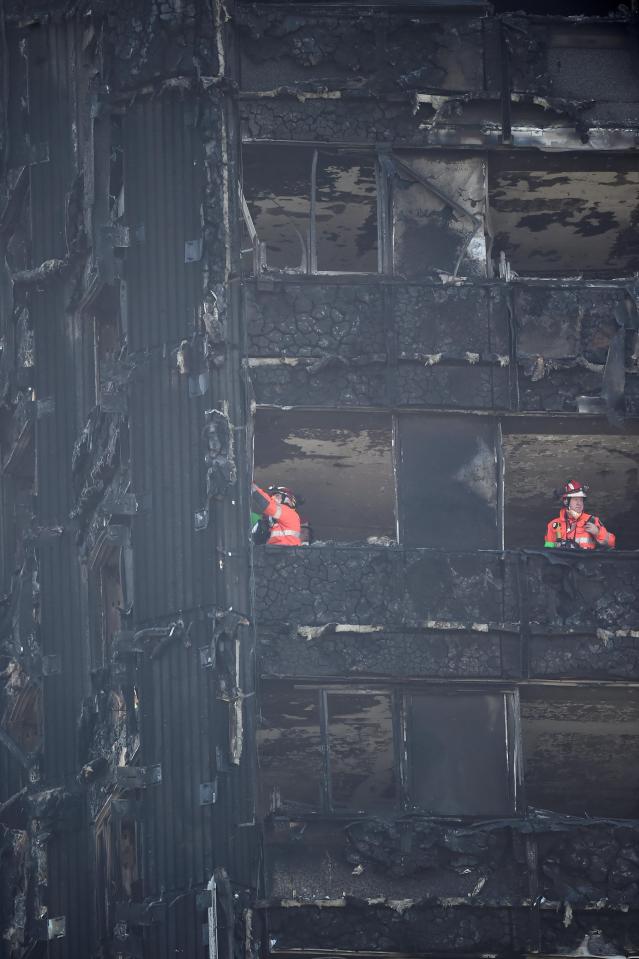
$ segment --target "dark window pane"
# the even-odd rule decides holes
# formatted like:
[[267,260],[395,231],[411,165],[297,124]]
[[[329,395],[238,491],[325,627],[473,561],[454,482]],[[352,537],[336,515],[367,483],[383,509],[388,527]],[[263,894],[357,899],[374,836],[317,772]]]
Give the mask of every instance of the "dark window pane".
[[261,770],[261,802],[263,815],[282,804],[293,803],[316,809],[320,804],[323,756],[320,733],[319,692],[315,689],[298,688],[284,683],[265,683],[262,690],[261,705],[262,724],[258,732],[259,761]]
[[489,420],[471,422],[470,418],[448,416],[444,417],[408,413],[400,414],[398,431],[400,452],[398,461],[400,518],[400,542],[406,547],[440,547],[452,549],[495,548],[499,547],[497,486],[496,426]]
[[316,217],[317,267],[319,271],[358,272],[378,272],[377,246],[377,212],[375,164],[372,157],[319,151],[317,167]]
[[411,798],[415,803],[433,813],[445,815],[489,815],[506,814],[513,811],[513,791],[508,767],[505,700],[504,693],[456,693],[452,696],[440,692],[408,697],[408,733]]
[[396,796],[396,780],[394,768],[392,712],[391,695],[382,693],[328,693],[328,710],[330,775],[333,806],[367,810],[392,804]]
[[636,818],[639,812],[639,766],[633,761],[639,750],[639,699],[636,689],[541,687],[532,686],[521,690],[521,717],[527,803],[533,806],[577,816]]

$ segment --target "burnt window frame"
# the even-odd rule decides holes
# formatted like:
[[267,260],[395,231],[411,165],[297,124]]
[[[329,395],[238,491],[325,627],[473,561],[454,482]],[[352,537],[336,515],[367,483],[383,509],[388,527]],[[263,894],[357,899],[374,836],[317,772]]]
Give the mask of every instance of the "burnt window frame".
[[[372,806],[365,809],[342,805],[337,808],[333,801],[331,783],[328,697],[332,694],[367,695],[385,695],[390,697],[391,712],[395,801],[384,805],[382,814],[409,814],[426,815],[430,818],[446,820],[477,821],[495,818],[496,813],[433,813],[412,797],[412,762],[409,732],[409,701],[411,696],[445,692],[452,697],[472,693],[479,695],[503,695],[505,724],[504,747],[507,754],[513,756],[512,765],[507,761],[510,789],[511,811],[499,814],[514,819],[525,814],[524,773],[519,689],[515,684],[457,683],[384,684],[372,683],[358,685],[331,683],[292,682],[291,688],[317,691],[321,758],[318,802],[304,811],[295,808],[295,819],[316,818],[368,818],[380,810]],[[262,794],[260,804],[262,817],[289,818],[292,810],[285,797],[281,797],[278,806],[273,808],[270,795]],[[262,746],[258,745],[258,765]]]
[[[238,184],[238,189],[241,229],[245,229],[252,246],[252,268],[247,275],[257,277],[264,272],[284,276],[355,277],[377,277],[392,272],[392,244],[389,234],[389,190],[388,177],[380,160],[380,153],[385,152],[383,148],[365,147],[350,147],[328,143],[306,144],[286,143],[291,150],[307,149],[310,153],[308,192],[309,207],[307,227],[301,262],[298,267],[269,267],[267,261],[266,242],[260,240],[246,197],[243,175]],[[336,271],[317,269],[317,168],[320,151],[348,155],[359,155],[373,162],[375,176],[376,234],[377,269],[373,271],[344,270]],[[275,143],[253,143],[247,140],[242,147],[265,147],[282,145]],[[249,249],[241,249],[241,255],[247,254]]]
[[[267,262],[266,243],[260,240],[246,197],[243,176],[238,185],[241,232],[245,230],[251,247],[241,249],[240,257],[252,252],[252,268],[247,275],[257,277],[264,272],[285,276],[356,277],[404,276],[401,265],[396,263],[394,219],[395,215],[395,195],[394,180],[398,176],[420,186],[460,217],[467,218],[473,226],[458,255],[454,270],[456,276],[474,239],[481,231],[484,236],[486,256],[485,262],[486,278],[492,277],[492,263],[489,250],[487,186],[485,193],[485,210],[475,213],[454,197],[446,194],[427,176],[412,167],[406,161],[407,156],[417,153],[429,156],[428,149],[393,148],[383,145],[360,147],[349,147],[328,142],[308,144],[252,141],[243,142],[243,147],[288,146],[291,150],[302,149],[310,150],[309,200],[308,223],[300,266],[270,267]],[[320,270],[317,265],[317,165],[321,151],[353,156],[358,154],[371,159],[374,165],[376,194],[377,271],[342,270]],[[488,182],[488,164],[486,158],[478,151],[476,155],[482,164],[485,186]]]
[[[386,811],[397,811],[403,808],[402,795],[401,750],[398,736],[401,728],[400,715],[401,704],[399,698],[401,694],[397,688],[374,683],[356,686],[335,684],[293,683],[292,688],[316,692],[319,723],[320,751],[320,760],[317,803],[313,805],[309,804],[307,813],[312,819],[318,816],[327,817],[346,816],[350,818],[370,815],[370,810],[358,809],[354,806],[340,805],[338,809],[333,802],[333,792],[331,780],[331,764],[330,723],[328,701],[331,695],[381,695],[389,697],[392,727],[391,732],[393,747],[392,765],[395,785],[395,802],[384,806]],[[279,805],[274,809],[271,804],[271,796],[261,795],[261,806],[264,811],[269,806],[271,814],[278,816],[286,813],[287,799],[281,799]],[[258,746],[258,765],[260,750]]]

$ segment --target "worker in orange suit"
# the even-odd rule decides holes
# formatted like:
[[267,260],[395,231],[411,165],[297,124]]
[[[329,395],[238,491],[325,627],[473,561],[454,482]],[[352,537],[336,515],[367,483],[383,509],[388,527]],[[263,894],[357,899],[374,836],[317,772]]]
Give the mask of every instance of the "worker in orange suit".
[[299,515],[296,509],[296,496],[289,488],[280,486],[271,486],[265,491],[253,484],[252,489],[252,504],[255,512],[262,514],[268,521],[269,527],[269,536],[266,545],[289,546],[301,546],[301,523]]
[[584,511],[584,501],[588,488],[573,479],[564,485],[561,496],[562,508],[559,515],[548,524],[544,547],[553,548],[594,550],[599,547],[614,548],[616,540],[614,534],[606,530],[598,517]]

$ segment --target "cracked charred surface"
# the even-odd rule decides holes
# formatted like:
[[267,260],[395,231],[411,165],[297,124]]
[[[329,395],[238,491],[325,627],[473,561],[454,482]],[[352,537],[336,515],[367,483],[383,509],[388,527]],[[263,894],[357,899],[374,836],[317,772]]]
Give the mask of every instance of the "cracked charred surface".
[[299,91],[284,91],[286,95],[272,99],[243,95],[239,102],[243,137],[248,140],[280,140],[334,142],[344,140],[344,130],[348,131],[348,141],[392,143],[404,146],[422,146],[424,137],[421,127],[422,110],[416,115],[406,95],[400,102],[380,103],[357,95],[330,97],[319,94],[312,98]]
[[[371,280],[364,283],[328,283],[317,280],[278,280],[270,277],[264,281],[245,281],[246,312],[249,325],[249,363],[257,403],[275,405],[360,406],[426,406],[438,409],[484,409],[532,411],[577,411],[581,397],[591,397],[605,409],[604,372],[611,342],[619,327],[615,312],[629,299],[625,288],[547,284],[525,288],[503,284],[467,284],[452,288]],[[627,313],[625,393],[619,401],[629,416],[635,413],[639,394],[639,377],[634,354],[633,309]]]
[[569,563],[546,561],[545,556],[526,554],[524,572],[527,584],[528,600],[527,604],[529,621],[533,629],[542,632],[581,632],[585,626],[592,630],[636,629],[639,600],[639,557],[631,554],[623,557],[600,558],[591,564],[584,558]]
[[581,635],[543,637],[533,636],[530,642],[530,675],[541,678],[588,678],[637,680],[639,676],[639,630],[620,630],[620,635],[615,635],[615,631],[597,630],[596,635]]
[[262,3],[238,8],[238,16],[242,46],[242,83],[244,90],[267,90],[277,84],[313,79],[330,86],[354,85],[387,90],[425,86],[453,89],[477,88],[482,84],[481,55],[481,21],[458,18],[443,22],[428,16],[408,17],[380,11],[334,17],[292,14],[283,18]]
[[639,861],[636,851],[637,831],[636,822],[587,820],[531,811],[526,818],[475,824],[448,822],[417,816],[388,819],[363,818],[347,824],[340,834],[327,822],[307,823],[301,835],[298,823],[279,818],[267,827],[267,870],[270,898],[311,902],[322,898],[339,899],[344,895],[361,900],[451,900],[451,905],[524,906],[536,895],[528,867],[531,848],[539,869],[539,893],[554,902],[568,901],[575,908],[605,900],[608,905],[633,906],[636,901]]
[[505,587],[504,564],[501,554],[450,554],[435,550],[402,550],[391,547],[338,547],[326,545],[286,552],[265,546],[255,551],[256,596],[260,623],[279,621],[301,624],[349,623],[418,626],[429,620],[459,622],[461,614],[466,622],[494,623],[513,622],[517,619],[514,595]]
[[[255,550],[256,599],[260,628],[260,667],[264,675],[320,676],[401,675],[516,678],[529,669],[531,677],[636,678],[639,674],[637,622],[637,558],[632,555],[581,558],[526,552],[449,554],[434,550],[401,550],[394,547],[339,547],[324,545],[288,552],[266,547]],[[297,627],[327,627],[316,632]],[[378,629],[358,631],[357,626],[372,626]]]
[[340,833],[328,823],[308,823],[302,837],[295,832],[295,823],[278,820],[267,828],[266,845],[270,899],[293,899],[310,902],[324,898],[337,899],[348,896],[361,900],[421,900],[466,898],[476,904],[517,904],[528,897],[525,841],[515,828],[502,824],[486,828],[439,822],[416,816],[392,820],[366,819],[348,823]]
[[257,357],[281,356],[302,357],[318,357],[328,354],[336,354],[345,359],[386,353],[387,347],[384,314],[383,288],[377,284],[328,284],[287,281],[276,283],[269,289],[263,289],[259,281],[245,284],[246,298],[245,304],[249,342],[249,355]]
[[[578,395],[598,396],[602,389],[602,377],[612,339],[617,330],[615,311],[628,295],[623,288],[568,287],[515,289],[513,308],[517,332],[517,361],[521,370],[519,381],[521,410],[575,410]],[[634,375],[626,377],[626,413],[636,415],[639,385],[635,360],[632,354],[632,336],[628,335],[625,362],[626,370]]]
[[280,949],[310,947],[320,940],[327,949],[369,950],[416,953],[422,951],[452,952],[456,951],[501,952],[513,946],[510,912],[506,909],[466,908],[462,911],[435,904],[412,904],[411,900],[386,903],[360,901],[350,898],[344,901],[345,908],[300,905],[293,909],[271,906],[269,912],[271,934]]
[[[514,15],[504,17],[506,41],[511,55],[512,83],[514,90],[575,99],[584,98],[592,100],[583,117],[584,123],[594,125],[633,126],[638,118],[636,107],[638,88],[636,73],[629,66],[632,56],[632,46],[625,24],[612,19],[599,21],[535,22],[521,16]],[[599,36],[598,49],[588,49],[595,36]],[[588,69],[584,69],[587,54]]]
[[260,630],[259,648],[261,673],[265,676],[307,676],[330,677],[341,676],[444,677],[495,678],[517,676],[520,672],[518,640],[515,636],[489,632],[478,634],[463,630],[452,634],[434,629],[410,632],[387,630],[366,635],[347,631],[336,633],[329,626],[323,636],[301,638],[296,629],[265,627]]
[[446,954],[465,951],[494,953],[503,956],[532,949],[552,954],[572,951],[585,946],[594,954],[619,955],[632,948],[639,934],[639,921],[635,913],[609,914],[575,910],[567,927],[562,912],[557,913],[557,906],[553,904],[552,909],[515,909],[462,906],[457,908],[436,904],[413,904],[409,902],[370,903],[349,899],[344,902],[347,908],[301,905],[297,908],[273,907],[269,909],[270,929],[279,949],[312,947],[319,940],[329,949],[376,950],[416,953],[425,950]]

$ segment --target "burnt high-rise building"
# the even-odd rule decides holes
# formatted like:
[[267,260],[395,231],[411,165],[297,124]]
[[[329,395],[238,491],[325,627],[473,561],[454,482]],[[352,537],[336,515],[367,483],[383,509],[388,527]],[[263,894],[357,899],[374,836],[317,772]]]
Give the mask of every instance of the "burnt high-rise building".
[[[499,0],[251,3],[235,0],[0,0],[0,954],[3,959],[249,959],[627,957],[639,955],[639,14],[635,0]],[[544,549],[545,526],[560,510],[559,490],[568,479],[589,485],[587,508],[617,536],[616,550]],[[251,482],[290,487],[300,499],[305,545],[285,548],[252,542]]]

